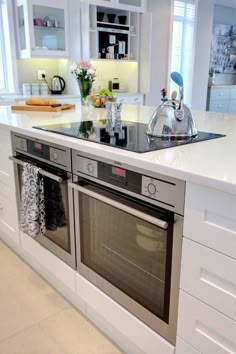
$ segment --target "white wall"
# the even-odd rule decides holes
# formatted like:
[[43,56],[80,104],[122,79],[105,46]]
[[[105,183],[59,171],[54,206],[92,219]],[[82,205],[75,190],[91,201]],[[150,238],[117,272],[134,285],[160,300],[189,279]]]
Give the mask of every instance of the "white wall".
[[156,106],[160,104],[161,93],[160,92],[163,87],[167,87],[167,77],[168,67],[169,47],[170,29],[171,11],[171,0],[148,0],[147,6],[147,10],[152,12],[152,24],[151,47],[151,59],[150,66],[151,64],[150,77],[150,92],[146,95],[145,102],[146,105],[152,105]]
[[199,0],[196,34],[195,63],[194,61],[193,89],[192,100],[192,108],[199,110],[206,110],[207,91],[208,83],[208,75],[210,55],[211,42],[212,32],[213,14],[214,6],[213,0]]

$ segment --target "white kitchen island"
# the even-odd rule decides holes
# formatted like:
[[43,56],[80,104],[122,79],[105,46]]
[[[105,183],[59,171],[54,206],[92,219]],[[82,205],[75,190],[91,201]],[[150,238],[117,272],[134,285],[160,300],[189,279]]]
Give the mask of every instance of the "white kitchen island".
[[[213,354],[236,353],[236,196],[236,116],[222,113],[194,112],[197,130],[226,134],[226,137],[157,151],[140,154],[64,136],[33,129],[32,126],[72,122],[80,120],[106,119],[106,110],[79,106],[74,111],[59,113],[23,112],[12,113],[9,107],[0,107],[0,147],[1,151],[0,162],[0,237],[39,272],[128,353],[183,354],[192,354],[196,353]],[[82,277],[33,240],[19,232],[17,220],[15,188],[12,163],[7,158],[11,155],[10,130],[51,142],[133,166],[139,166],[144,170],[180,179],[186,181],[184,227],[177,336],[177,346],[173,346]],[[147,123],[155,107],[124,105],[122,115],[123,120],[135,121]]]

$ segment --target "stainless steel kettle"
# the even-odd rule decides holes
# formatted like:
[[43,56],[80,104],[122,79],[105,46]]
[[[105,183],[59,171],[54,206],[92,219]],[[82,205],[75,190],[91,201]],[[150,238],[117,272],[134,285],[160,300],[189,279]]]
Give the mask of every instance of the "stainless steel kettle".
[[53,76],[51,84],[51,88],[50,90],[52,94],[61,94],[65,88],[65,82],[63,78],[60,76],[56,75],[54,76]]
[[57,75],[53,76],[51,83],[51,89],[49,86],[47,81],[45,77],[45,75],[43,75],[43,78],[46,83],[51,94],[62,94],[62,93],[66,86],[65,81],[62,77]]
[[190,110],[183,102],[183,81],[182,76],[178,73],[171,73],[171,77],[179,86],[180,100],[172,99],[165,102],[160,105],[154,112],[150,119],[147,130],[147,133],[149,136],[158,137],[169,139],[178,139],[182,140],[190,138],[196,137],[198,134],[193,117]]

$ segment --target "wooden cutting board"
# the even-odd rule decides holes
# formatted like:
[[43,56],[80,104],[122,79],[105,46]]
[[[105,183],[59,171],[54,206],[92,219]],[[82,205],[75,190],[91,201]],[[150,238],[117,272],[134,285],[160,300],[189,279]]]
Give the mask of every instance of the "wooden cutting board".
[[58,112],[64,110],[74,109],[75,108],[75,104],[62,104],[62,105],[57,107],[47,106],[26,105],[21,104],[23,105],[12,105],[11,108],[12,110],[19,111],[34,111],[53,112]]

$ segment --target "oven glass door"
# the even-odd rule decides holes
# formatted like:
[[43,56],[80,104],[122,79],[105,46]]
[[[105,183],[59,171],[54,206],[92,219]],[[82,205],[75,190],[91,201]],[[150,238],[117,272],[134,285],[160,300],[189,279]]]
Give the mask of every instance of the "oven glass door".
[[[68,182],[69,180],[69,174],[62,170],[37,161],[24,156],[17,156],[16,160],[30,163],[55,176],[61,178],[61,181],[59,182],[47,176],[43,176],[44,184],[45,225],[46,227],[45,233],[36,235],[35,239],[53,252],[70,265],[75,267],[75,253],[73,241],[70,234],[69,196]],[[19,211],[21,210],[22,204],[22,194],[23,182],[22,178],[23,170],[23,166],[17,162],[18,181],[18,185],[20,193],[19,204]]]
[[117,192],[112,191],[89,182],[81,181],[77,185],[78,195],[78,202],[80,245],[80,262],[144,307],[167,323],[169,316],[171,269],[173,233],[173,213],[164,211],[136,199],[127,197]]

